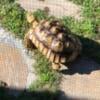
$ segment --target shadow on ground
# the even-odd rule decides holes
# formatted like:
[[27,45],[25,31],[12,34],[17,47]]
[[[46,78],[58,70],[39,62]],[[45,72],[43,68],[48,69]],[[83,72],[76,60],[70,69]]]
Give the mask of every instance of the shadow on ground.
[[[85,54],[80,57],[74,62],[73,61],[73,65],[72,63],[67,70],[64,70],[60,71],[64,74],[67,74],[72,75],[76,73],[83,74],[89,74],[94,71],[99,70],[100,70],[100,50],[99,52],[100,48],[100,44],[92,40],[85,38],[79,37],[83,45],[83,49],[82,54]],[[57,92],[52,92],[47,90],[41,91],[31,91],[31,92],[27,90],[23,89],[7,88],[1,87],[0,90],[0,100],[89,100],[87,99],[81,98],[77,98],[71,97],[67,95],[65,95],[65,93],[60,90],[56,91]]]
[[66,96],[62,91],[52,92],[46,90],[44,91],[35,91],[29,92],[29,91],[24,89],[20,89],[8,88],[0,87],[0,100],[88,100],[86,99],[78,98],[74,98]]
[[[67,69],[61,70],[60,72],[64,74],[72,75],[76,73],[83,74],[89,74],[94,71],[99,70],[100,70],[100,43],[97,42],[93,40],[86,38],[80,37],[78,35],[78,39],[79,37],[80,39],[82,43],[83,49],[81,57],[80,57],[67,67],[69,68]],[[67,66],[67,64],[64,65]]]

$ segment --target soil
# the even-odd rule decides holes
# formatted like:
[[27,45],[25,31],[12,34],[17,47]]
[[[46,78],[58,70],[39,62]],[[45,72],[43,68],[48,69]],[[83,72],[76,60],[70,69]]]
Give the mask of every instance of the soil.
[[38,10],[36,9],[40,9],[44,10],[45,8],[49,8],[49,12],[50,10],[49,14],[57,17],[60,18],[64,16],[69,16],[74,17],[74,18],[79,20],[79,19],[83,18],[81,16],[81,6],[75,5],[74,3],[67,0],[46,0],[42,1],[36,0],[20,0],[18,1],[24,9],[28,11],[33,11],[31,12]]

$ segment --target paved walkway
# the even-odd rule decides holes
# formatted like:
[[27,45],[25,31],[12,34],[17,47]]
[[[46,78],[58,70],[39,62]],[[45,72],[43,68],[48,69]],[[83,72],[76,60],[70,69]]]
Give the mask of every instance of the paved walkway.
[[26,87],[26,83],[28,74],[28,70],[27,65],[24,61],[22,56],[21,55],[20,51],[18,49],[11,46],[5,43],[0,43],[0,80],[4,81],[5,82],[6,82],[9,87],[18,88],[24,88]]
[[83,98],[87,100],[87,99],[90,100],[100,100],[100,64],[97,63],[91,59],[84,57],[82,57],[70,66],[71,68],[68,70],[66,70],[62,71],[63,75],[63,76],[60,86],[61,90],[65,92],[66,95],[71,97],[74,98],[81,98],[80,100]]
[[[32,82],[36,79],[36,75],[32,72],[34,71],[32,65],[34,64],[35,60],[30,57],[27,53],[27,49],[24,46],[22,40],[19,39],[14,37],[11,33],[5,30],[1,27],[0,28],[0,80],[4,82],[6,82],[6,83],[8,86],[9,87],[17,89],[24,89],[29,87]],[[15,93],[14,95],[16,95]]]

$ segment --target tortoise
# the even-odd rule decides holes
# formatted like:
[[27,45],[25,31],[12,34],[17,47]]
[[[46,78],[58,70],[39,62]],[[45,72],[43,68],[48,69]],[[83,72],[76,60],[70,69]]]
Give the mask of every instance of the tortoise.
[[31,28],[29,30],[25,35],[24,40],[24,44],[25,42],[26,47],[35,47],[49,60],[52,64],[52,68],[55,70],[59,70],[62,65],[66,63],[69,63],[75,60],[81,52],[82,46],[80,41],[76,36],[72,35],[69,29],[65,27],[64,26],[58,19],[49,20],[47,19],[39,21],[30,13],[28,13],[27,16],[27,21],[31,24]]

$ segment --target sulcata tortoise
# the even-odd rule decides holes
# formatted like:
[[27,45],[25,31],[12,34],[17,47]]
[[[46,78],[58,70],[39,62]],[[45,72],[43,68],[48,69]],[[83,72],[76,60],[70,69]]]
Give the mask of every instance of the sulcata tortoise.
[[62,64],[67,63],[69,63],[76,59],[76,57],[80,54],[82,47],[80,42],[78,38],[72,35],[70,31],[61,24],[60,21],[56,20],[44,20],[40,21],[36,20],[31,13],[28,13],[27,15],[27,19],[28,21],[31,25],[31,27],[27,33],[24,38],[24,42],[26,46],[26,47],[30,47],[33,46],[37,48],[51,63],[52,61],[52,68],[55,70],[59,70],[59,68],[60,68]]

